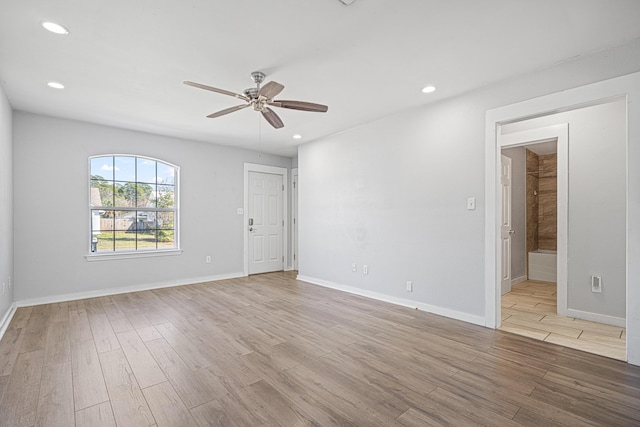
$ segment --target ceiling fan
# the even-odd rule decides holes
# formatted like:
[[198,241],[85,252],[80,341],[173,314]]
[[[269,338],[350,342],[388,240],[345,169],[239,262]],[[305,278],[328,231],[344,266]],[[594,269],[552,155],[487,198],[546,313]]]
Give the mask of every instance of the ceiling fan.
[[282,128],[284,125],[280,118],[270,107],[277,107],[304,111],[317,112],[326,112],[329,108],[325,105],[301,101],[285,100],[278,100],[272,99],[276,96],[284,89],[283,85],[274,81],[271,81],[262,86],[261,85],[265,78],[265,74],[261,72],[254,72],[250,75],[257,87],[246,89],[240,94],[217,88],[202,84],[184,80],[184,84],[195,87],[234,97],[245,101],[246,103],[218,111],[207,116],[211,118],[219,117],[251,106],[255,111],[259,111],[270,125],[277,129]]

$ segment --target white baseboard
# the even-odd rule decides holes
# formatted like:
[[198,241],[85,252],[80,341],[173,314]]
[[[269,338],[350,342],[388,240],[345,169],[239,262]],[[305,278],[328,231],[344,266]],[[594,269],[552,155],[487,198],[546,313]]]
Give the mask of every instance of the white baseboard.
[[17,308],[17,304],[14,302],[9,308],[0,322],[0,339],[1,341],[15,313]]
[[485,326],[485,320],[484,316],[479,316],[461,312],[406,299],[392,296],[359,288],[339,284],[321,279],[306,276],[298,274],[297,280],[303,281],[312,284],[342,291],[398,305],[412,308],[416,308],[423,311],[451,318],[482,326]]
[[521,276],[511,280],[511,286],[517,285],[518,284],[527,280],[527,279],[526,275],[522,275],[524,276]]
[[245,277],[245,273],[231,273],[220,275],[190,278],[163,282],[159,282],[115,288],[108,288],[83,292],[55,295],[38,298],[20,300],[16,301],[17,307],[22,307],[62,302],[113,295],[125,293],[157,289],[177,286],[181,286],[199,283]]
[[567,313],[566,316],[584,320],[596,322],[615,326],[620,327],[626,327],[626,319],[612,316],[595,313],[588,312],[572,309],[567,309]]

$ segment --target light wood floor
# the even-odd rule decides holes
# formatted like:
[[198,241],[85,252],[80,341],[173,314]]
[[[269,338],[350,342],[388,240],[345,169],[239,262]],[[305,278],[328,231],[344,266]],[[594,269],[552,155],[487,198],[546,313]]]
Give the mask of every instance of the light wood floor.
[[291,273],[274,273],[260,276],[18,309],[0,345],[0,426],[128,426],[190,426],[194,425],[249,426],[338,425],[342,426],[513,425],[640,425],[640,367],[505,332],[497,331],[296,281]]
[[555,283],[535,281],[526,281],[512,287],[512,291],[502,296],[502,323],[501,330],[513,333],[620,360],[626,360],[626,328],[608,325],[557,315],[557,288]]

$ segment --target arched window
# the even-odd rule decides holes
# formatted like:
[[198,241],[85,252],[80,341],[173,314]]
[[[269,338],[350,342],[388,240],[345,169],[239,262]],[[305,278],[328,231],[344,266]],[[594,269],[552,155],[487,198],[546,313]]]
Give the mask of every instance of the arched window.
[[90,222],[89,245],[91,254],[103,254],[129,252],[157,252],[178,249],[178,189],[177,184],[179,168],[171,164],[151,158],[129,155],[103,155],[89,158],[90,168]]

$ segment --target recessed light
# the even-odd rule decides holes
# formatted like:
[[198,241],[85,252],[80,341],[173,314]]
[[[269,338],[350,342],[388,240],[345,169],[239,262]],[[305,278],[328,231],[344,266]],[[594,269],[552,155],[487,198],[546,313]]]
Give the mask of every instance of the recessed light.
[[44,28],[53,33],[61,35],[65,35],[69,34],[69,30],[63,26],[56,23],[50,22],[43,22],[42,25]]
[[422,90],[423,93],[431,93],[435,91],[437,89],[433,86],[425,86]]
[[52,88],[57,89],[64,89],[64,85],[58,82],[48,82],[47,85]]
[[295,134],[294,136],[293,134],[293,139],[301,139],[302,137],[303,136],[299,134]]

